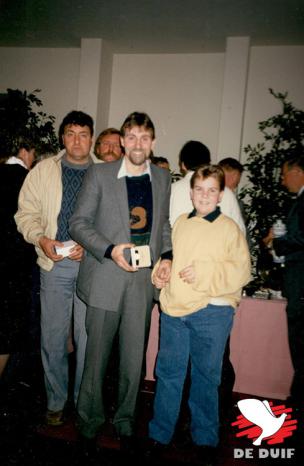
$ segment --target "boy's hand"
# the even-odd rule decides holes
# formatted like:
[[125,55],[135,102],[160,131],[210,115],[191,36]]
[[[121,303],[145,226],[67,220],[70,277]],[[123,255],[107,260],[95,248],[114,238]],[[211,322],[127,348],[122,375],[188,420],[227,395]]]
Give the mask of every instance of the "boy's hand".
[[195,269],[193,265],[190,265],[181,270],[179,273],[180,278],[185,282],[191,284],[189,283],[194,283],[194,282],[196,278]]
[[154,272],[152,279],[152,283],[157,287],[155,288],[161,289],[165,287],[169,281],[170,280],[171,270],[172,263],[171,260],[165,259],[163,260],[161,260],[161,261],[158,268],[155,273]]

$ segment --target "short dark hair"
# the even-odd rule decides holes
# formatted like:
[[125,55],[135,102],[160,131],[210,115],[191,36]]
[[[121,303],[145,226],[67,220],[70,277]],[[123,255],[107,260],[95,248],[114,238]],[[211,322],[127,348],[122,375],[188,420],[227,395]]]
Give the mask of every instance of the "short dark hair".
[[145,113],[141,112],[132,112],[134,113],[129,114],[122,125],[120,131],[122,136],[125,136],[125,130],[134,127],[134,126],[143,127],[151,132],[152,139],[154,140],[155,138],[155,128],[153,123],[149,116]]
[[243,166],[238,160],[232,157],[227,157],[221,160],[220,160],[218,164],[223,168],[227,170],[227,171],[232,170],[236,170],[240,172],[242,174],[243,170],[244,172],[244,168]]
[[297,167],[298,167],[304,171],[304,150],[300,151],[294,151],[288,156],[284,162],[288,168],[289,169],[290,169],[296,166]]
[[89,127],[91,136],[93,136],[94,132],[94,122],[91,116],[81,111],[73,110],[66,115],[62,121],[59,128],[59,141],[61,145],[62,143],[62,137],[64,133],[66,127],[72,125],[78,125],[82,127],[87,126]]
[[12,154],[10,155],[18,155],[19,150],[24,148],[25,150],[29,151],[33,149],[36,149],[37,145],[37,142],[29,137],[24,137],[20,136],[16,142],[16,143],[13,149],[12,150]]
[[183,162],[187,170],[194,170],[198,167],[205,164],[210,164],[211,157],[210,152],[207,146],[201,142],[193,140],[190,140],[184,144],[180,152],[179,156],[179,160],[180,166]]
[[200,167],[196,169],[191,178],[190,183],[191,189],[193,189],[195,184],[196,179],[201,179],[203,180],[212,177],[219,181],[220,191],[223,191],[225,187],[225,175],[223,169],[219,165],[215,165],[209,164],[210,165],[205,165]]
[[168,159],[162,156],[156,156],[152,155],[154,156],[150,157],[152,163],[156,165],[159,163],[166,163],[170,164],[169,163]]

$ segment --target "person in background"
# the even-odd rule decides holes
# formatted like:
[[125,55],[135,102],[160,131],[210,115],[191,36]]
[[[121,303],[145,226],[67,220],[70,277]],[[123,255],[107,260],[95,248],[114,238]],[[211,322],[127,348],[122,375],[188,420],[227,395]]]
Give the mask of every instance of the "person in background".
[[218,205],[224,193],[224,172],[218,165],[205,165],[194,172],[190,181],[190,194],[194,209],[191,213],[182,214],[175,222],[172,233],[173,259],[169,283],[159,278],[157,273],[158,263],[153,269],[152,280],[156,287],[161,289],[160,298],[161,311],[160,344],[156,366],[156,387],[153,416],[149,426],[149,436],[152,441],[147,452],[150,456],[159,453],[172,439],[179,414],[184,384],[189,361],[191,369],[191,382],[188,402],[191,413],[191,436],[203,460],[208,460],[214,453],[219,441],[218,388],[220,384],[222,361],[226,342],[232,327],[234,311],[240,301],[242,288],[250,280],[250,258],[247,243],[238,226],[229,218],[222,214]]
[[[179,164],[181,172],[184,173],[184,178],[174,183],[172,187],[170,202],[170,222],[172,227],[180,214],[192,211],[192,206],[193,208],[190,196],[190,180],[193,173],[196,168],[202,165],[210,163],[210,152],[206,145],[199,141],[190,140],[184,144],[179,155]],[[238,225],[243,233],[246,234],[246,230],[238,202],[233,192],[227,187],[225,187],[223,195],[221,199],[220,206],[222,213],[233,219]]]
[[126,155],[119,161],[102,164],[94,169],[89,169],[78,197],[76,209],[70,220],[70,235],[85,248],[86,253],[81,263],[77,289],[80,297],[87,303],[86,325],[88,337],[84,371],[77,408],[78,414],[78,427],[84,442],[94,446],[96,437],[106,419],[103,392],[105,375],[114,338],[118,334],[120,355],[119,363],[118,400],[117,407],[113,420],[114,427],[119,438],[121,449],[131,453],[135,446],[135,418],[137,399],[141,377],[144,352],[149,330],[154,290],[151,281],[151,269],[147,261],[146,267],[138,268],[130,265],[130,248],[134,246],[146,246],[154,263],[162,257],[159,274],[165,280],[168,275],[171,258],[171,232],[168,218],[171,181],[169,172],[150,163],[149,158],[155,142],[155,131],[153,123],[147,114],[136,111],[127,117],[121,128],[121,141]]
[[217,163],[221,166],[224,171],[225,177],[225,186],[232,190],[235,193],[237,189],[241,179],[242,174],[244,170],[244,168],[242,164],[236,159],[231,157],[228,157],[221,160]]
[[164,168],[170,170],[170,165],[168,159],[164,157],[160,156],[154,156],[151,158],[151,162],[156,165],[162,168]]
[[64,117],[59,129],[64,149],[57,155],[41,161],[31,170],[25,180],[20,192],[17,212],[15,218],[19,232],[23,234],[25,240],[35,246],[38,257],[37,261],[40,268],[41,334],[41,352],[47,398],[46,423],[51,426],[63,425],[64,419],[64,409],[68,398],[69,370],[68,350],[67,345],[71,323],[73,323],[73,338],[76,349],[76,363],[73,399],[76,406],[83,369],[86,343],[85,319],[86,307],[76,293],[76,283],[79,267],[83,254],[83,247],[74,242],[66,257],[58,252],[56,248],[64,246],[64,242],[71,240],[68,228],[68,221],[74,210],[77,195],[88,167],[99,160],[90,151],[93,139],[93,119],[88,115],[80,111],[72,111]]
[[282,236],[275,238],[271,228],[267,237],[263,240],[265,245],[273,248],[277,256],[285,256],[285,266],[283,270],[283,295],[287,300],[286,314],[287,312],[288,333],[291,356],[294,368],[294,376],[291,388],[291,400],[300,411],[300,416],[298,419],[298,424],[303,435],[304,407],[303,395],[304,391],[304,155],[302,151],[291,155],[284,163],[282,167],[282,184],[291,194],[296,194],[296,198],[291,208],[286,221],[286,233]]
[[112,162],[120,159],[123,155],[123,149],[120,142],[120,131],[115,128],[107,128],[100,133],[96,140],[94,149],[94,153],[101,161],[106,162]]
[[31,301],[32,274],[36,256],[33,246],[25,242],[22,236],[17,230],[14,218],[17,208],[19,192],[26,176],[35,159],[35,143],[28,139],[20,139],[16,153],[8,158],[5,163],[0,164],[0,240],[2,247],[0,263],[0,352],[0,377],[2,376],[11,354],[26,348],[26,344],[29,334],[29,324]]

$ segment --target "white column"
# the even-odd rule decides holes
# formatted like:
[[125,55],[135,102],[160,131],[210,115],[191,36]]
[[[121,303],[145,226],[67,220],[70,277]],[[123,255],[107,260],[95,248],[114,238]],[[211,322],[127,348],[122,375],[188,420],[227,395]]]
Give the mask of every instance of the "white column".
[[216,156],[214,161],[218,161],[223,158],[228,156],[240,159],[240,158],[245,102],[248,73],[249,51],[250,41],[250,37],[227,37],[226,47],[224,77],[220,122],[219,129],[218,148]]
[[98,96],[99,88],[100,70],[102,39],[82,39],[81,42],[80,68],[79,73],[78,98],[77,108],[87,113],[96,121]]
[[112,74],[112,69],[113,55],[110,47],[106,42],[101,39],[81,39],[81,49],[78,92],[78,99],[77,108],[89,114],[94,119],[95,125],[95,132],[105,128],[108,123],[110,97]]

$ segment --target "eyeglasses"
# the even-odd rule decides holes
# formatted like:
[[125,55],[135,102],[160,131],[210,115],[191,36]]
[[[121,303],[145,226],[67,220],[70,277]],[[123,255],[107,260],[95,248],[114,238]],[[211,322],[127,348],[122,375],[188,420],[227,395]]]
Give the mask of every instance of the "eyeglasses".
[[116,148],[116,149],[121,147],[120,144],[116,143],[114,143],[106,141],[100,141],[102,142],[98,142],[97,145],[105,147],[109,147]]

